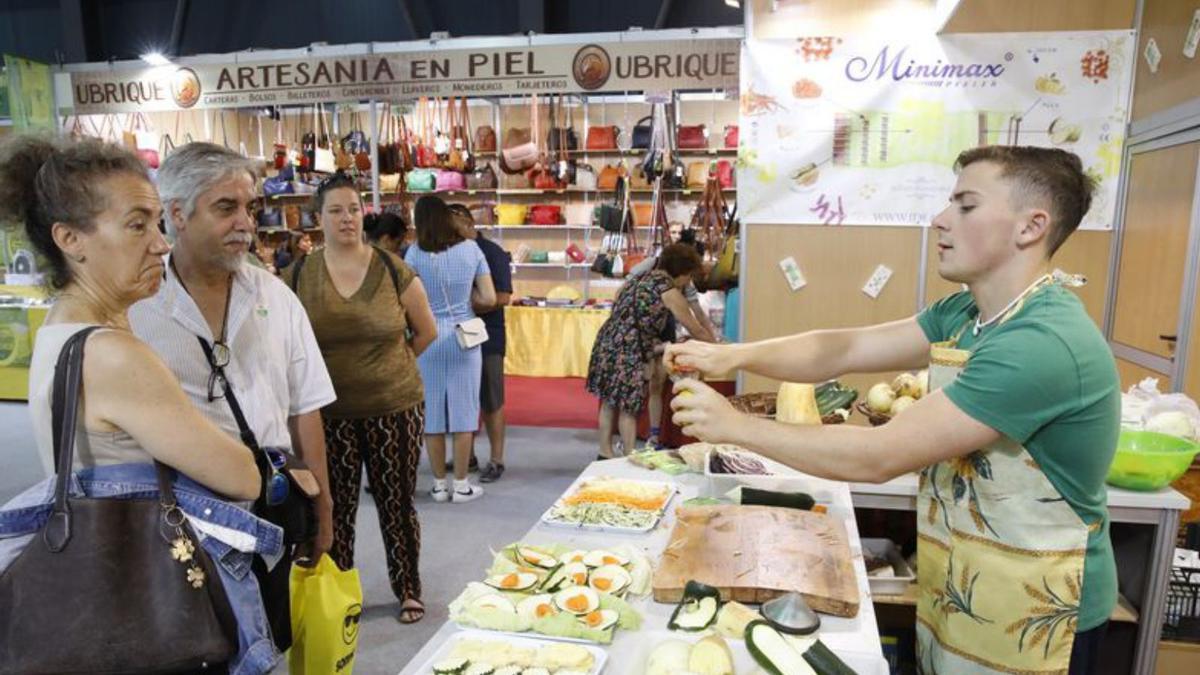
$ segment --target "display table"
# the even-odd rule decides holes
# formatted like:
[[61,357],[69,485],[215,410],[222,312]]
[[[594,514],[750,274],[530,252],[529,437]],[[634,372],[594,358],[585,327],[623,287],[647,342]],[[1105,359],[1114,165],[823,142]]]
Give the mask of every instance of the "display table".
[[[1125,625],[1137,626],[1131,666],[1127,668],[1113,666],[1121,658],[1103,659],[1109,667],[1105,672],[1131,672],[1140,675],[1152,675],[1155,671],[1155,660],[1164,618],[1166,591],[1181,511],[1189,507],[1190,501],[1178,492],[1170,488],[1154,492],[1136,492],[1108,486],[1108,499],[1112,528],[1112,538],[1117,561],[1119,588],[1122,598],[1127,599],[1136,613],[1133,622]],[[912,511],[915,517],[918,475],[912,472],[882,484],[850,483],[855,508]],[[1111,624],[1106,641],[1117,642],[1121,637],[1115,624]]]
[[[832,496],[829,513],[842,516],[850,543],[854,567],[862,599],[858,615],[851,619],[821,615],[821,640],[832,650],[845,658],[852,656],[856,664],[874,665],[873,669],[858,669],[859,675],[887,675],[888,668],[882,654],[874,610],[870,596],[857,526],[853,513],[850,490],[846,484],[812,479],[812,493]],[[582,549],[604,548],[617,544],[630,544],[642,548],[656,566],[667,543],[675,521],[674,508],[683,500],[707,493],[707,482],[703,476],[691,473],[673,477],[634,466],[623,459],[594,462],[583,472],[583,476],[606,476],[652,480],[673,480],[681,488],[660,525],[649,533],[638,535],[592,532],[537,523],[521,541],[532,543],[558,543]],[[644,618],[642,629],[638,631],[618,630],[612,644],[606,647],[609,659],[604,672],[608,675],[636,675],[642,672],[646,655],[664,635],[674,605],[655,603],[648,597],[631,601]],[[402,675],[429,675],[418,670],[458,628],[454,623],[447,621],[402,671]],[[480,580],[492,561],[480,560],[478,564]],[[494,547],[511,542],[493,542]]]
[[600,329],[610,314],[609,310],[563,307],[540,307],[506,306],[505,310],[506,340],[505,374],[510,375],[537,377],[586,377],[593,344]]

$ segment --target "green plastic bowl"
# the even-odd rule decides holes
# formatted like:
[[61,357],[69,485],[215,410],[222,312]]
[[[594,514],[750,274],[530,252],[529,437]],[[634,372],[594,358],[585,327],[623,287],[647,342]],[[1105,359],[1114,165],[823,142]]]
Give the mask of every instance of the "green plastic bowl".
[[1151,491],[1165,487],[1178,478],[1187,470],[1200,448],[1195,442],[1174,436],[1155,432],[1123,429],[1120,434],[1114,459],[1108,474],[1107,481],[1111,485],[1132,490]]

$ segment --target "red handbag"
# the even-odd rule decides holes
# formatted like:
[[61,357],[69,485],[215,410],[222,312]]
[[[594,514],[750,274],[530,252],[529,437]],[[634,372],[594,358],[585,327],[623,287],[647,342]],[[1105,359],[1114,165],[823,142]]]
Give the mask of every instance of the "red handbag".
[[535,205],[530,208],[528,216],[528,222],[533,225],[558,225],[562,223],[562,207],[559,205]]
[[586,137],[585,146],[587,150],[591,150],[604,151],[617,149],[617,142],[618,128],[615,126],[593,126],[588,128]]
[[739,129],[738,125],[726,125],[724,133],[724,147],[727,149],[736,149],[739,144]]
[[733,163],[727,160],[721,160],[717,162],[716,173],[719,185],[722,189],[733,188],[735,177]]
[[702,124],[700,125],[687,125],[678,127],[677,140],[677,147],[680,149],[708,149],[708,132],[706,126]]
[[483,153],[492,153],[496,152],[497,146],[497,140],[495,130],[489,125],[485,125],[478,127],[475,131],[475,151]]
[[565,252],[570,261],[574,263],[583,263],[586,259],[586,255],[582,249],[575,243],[571,243],[566,249]]
[[565,187],[551,171],[545,169],[540,164],[528,172],[529,183],[534,189],[547,190],[553,190],[564,189]]

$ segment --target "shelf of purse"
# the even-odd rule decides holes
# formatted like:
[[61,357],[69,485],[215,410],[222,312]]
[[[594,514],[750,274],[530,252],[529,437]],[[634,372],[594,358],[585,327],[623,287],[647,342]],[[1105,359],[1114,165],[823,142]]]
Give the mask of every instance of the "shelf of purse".
[[[560,194],[592,194],[609,195],[614,194],[616,190],[594,190],[573,188],[551,189],[516,188],[508,189],[481,189],[437,191],[409,191],[409,195],[472,196],[479,194],[507,196],[520,196],[525,195],[534,196]],[[313,195],[309,193],[295,193],[291,194],[272,195],[265,198],[272,202],[305,201],[311,200]],[[664,194],[678,194],[684,196],[703,194],[704,188],[692,189],[663,189]],[[653,193],[653,189],[631,189],[631,195],[648,195]],[[393,200],[399,195],[393,191],[380,195],[383,201]],[[736,187],[722,188],[722,193],[733,194],[737,192]],[[369,198],[373,194],[369,191],[363,191],[363,196]]]
[[[609,156],[644,156],[647,149],[619,149],[593,150],[584,149],[580,150],[567,150],[567,156],[584,156],[588,155]],[[737,148],[692,148],[690,149],[678,149],[674,152],[680,155],[736,156]],[[547,155],[556,155],[558,150],[548,150]]]

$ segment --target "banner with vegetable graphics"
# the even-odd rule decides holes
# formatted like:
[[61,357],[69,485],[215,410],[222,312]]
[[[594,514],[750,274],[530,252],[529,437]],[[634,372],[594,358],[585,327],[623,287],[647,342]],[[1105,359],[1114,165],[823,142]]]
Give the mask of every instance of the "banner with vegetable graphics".
[[815,37],[786,40],[747,40],[743,45],[740,80],[739,208],[746,223],[849,225],[927,225],[946,205],[955,181],[953,163],[960,151],[989,143],[1058,147],[1078,154],[1098,186],[1083,229],[1112,229],[1137,43],[1131,31],[1057,33],[977,34],[880,41],[862,38]]

